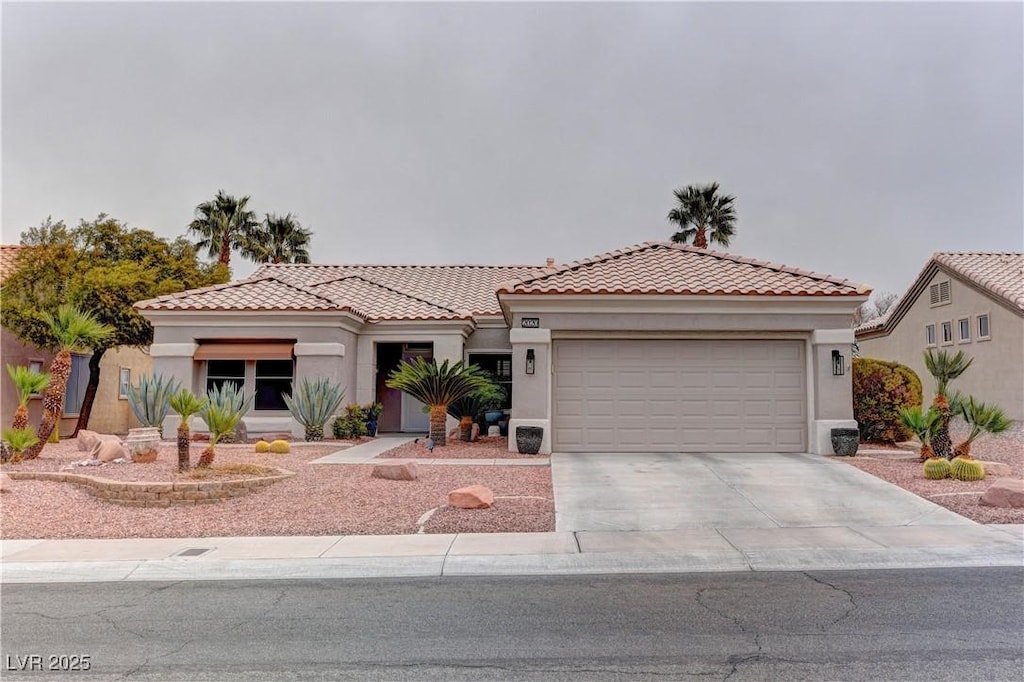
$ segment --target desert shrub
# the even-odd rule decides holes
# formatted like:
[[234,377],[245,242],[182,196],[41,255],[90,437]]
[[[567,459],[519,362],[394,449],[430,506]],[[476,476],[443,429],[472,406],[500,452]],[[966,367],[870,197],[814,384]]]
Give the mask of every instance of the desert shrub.
[[332,426],[332,433],[336,439],[350,440],[367,435],[366,415],[363,409],[360,405],[354,403],[346,406],[344,415],[338,417],[334,422]]
[[866,358],[854,358],[852,372],[854,417],[858,423],[862,441],[893,443],[909,439],[912,434],[901,421],[900,409],[922,407],[922,387],[919,377],[912,369],[899,363]]

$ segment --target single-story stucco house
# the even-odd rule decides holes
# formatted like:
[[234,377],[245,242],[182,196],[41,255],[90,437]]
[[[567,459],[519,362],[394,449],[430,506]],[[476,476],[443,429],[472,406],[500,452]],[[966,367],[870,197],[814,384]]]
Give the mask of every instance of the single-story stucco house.
[[1024,419],[1024,252],[940,252],[933,255],[904,294],[885,316],[856,328],[855,333],[860,356],[899,362],[912,368],[921,378],[927,404],[936,389],[934,378],[926,371],[922,354],[928,349],[962,350],[974,360],[971,367],[952,384],[952,388],[1000,406],[1014,419]]
[[[843,279],[679,244],[649,242],[564,265],[527,266],[443,265],[264,265],[246,279],[139,302],[137,306],[154,327],[153,370],[175,376],[201,394],[218,382],[236,380],[257,397],[245,421],[250,432],[302,431],[284,408],[280,395],[303,377],[326,376],[347,388],[346,401],[384,403],[381,431],[423,432],[428,423],[419,403],[384,386],[387,376],[401,359],[420,356],[482,364],[511,388],[511,435],[520,424],[544,427],[542,451],[797,452],[831,453],[830,428],[853,427],[850,370],[853,314],[871,290]],[[168,437],[178,424],[171,416],[163,426]]]

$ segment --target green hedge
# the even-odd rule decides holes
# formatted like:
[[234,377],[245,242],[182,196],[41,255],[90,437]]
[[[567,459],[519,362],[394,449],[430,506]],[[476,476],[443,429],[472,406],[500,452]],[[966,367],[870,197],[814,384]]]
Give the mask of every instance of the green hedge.
[[852,372],[854,417],[858,423],[862,441],[893,443],[908,440],[913,434],[900,423],[899,409],[922,406],[922,386],[918,375],[910,368],[899,363],[867,358],[854,358]]

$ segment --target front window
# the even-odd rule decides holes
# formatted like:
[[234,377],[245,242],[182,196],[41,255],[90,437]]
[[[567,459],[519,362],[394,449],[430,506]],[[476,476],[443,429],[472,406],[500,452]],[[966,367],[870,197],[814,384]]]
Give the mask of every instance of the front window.
[[971,335],[971,328],[970,321],[968,318],[958,319],[958,326],[959,342],[964,343],[970,341]]
[[936,346],[936,330],[934,324],[926,325],[926,346],[931,347]]
[[288,410],[282,395],[287,394],[291,395],[294,369],[293,360],[256,360],[255,365],[255,399],[254,406],[255,410]]
[[952,343],[953,339],[952,328],[952,322],[946,321],[941,323],[942,339],[943,345],[947,345]]
[[979,339],[986,339],[990,338],[990,331],[989,316],[986,314],[978,316],[978,335]]
[[226,382],[233,382],[237,390],[241,391],[244,385],[245,377],[245,360],[209,360],[207,366],[207,373],[206,388],[207,392],[220,387]]
[[471,353],[468,357],[469,364],[476,364],[494,377],[495,381],[505,389],[506,397],[500,409],[509,409],[511,405],[512,385],[512,353]]

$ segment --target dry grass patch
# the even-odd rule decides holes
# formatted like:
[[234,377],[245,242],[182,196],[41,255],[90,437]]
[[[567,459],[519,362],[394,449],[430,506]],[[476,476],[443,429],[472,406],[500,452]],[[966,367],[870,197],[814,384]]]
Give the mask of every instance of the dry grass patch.
[[201,468],[195,468],[181,474],[185,477],[200,480],[204,480],[235,477],[240,476],[265,476],[277,473],[274,468],[247,463],[235,463]]

